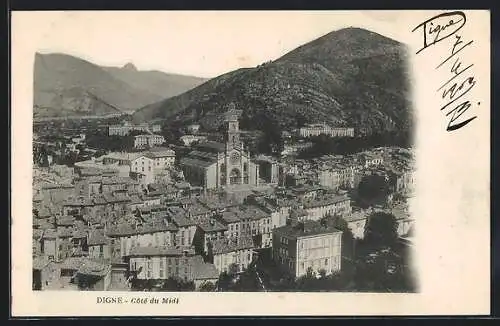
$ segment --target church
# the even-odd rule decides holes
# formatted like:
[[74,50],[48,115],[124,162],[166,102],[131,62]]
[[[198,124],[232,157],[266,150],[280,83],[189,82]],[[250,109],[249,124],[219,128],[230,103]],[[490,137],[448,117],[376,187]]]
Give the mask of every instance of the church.
[[181,159],[180,163],[186,180],[194,186],[198,186],[208,189],[231,188],[241,188],[259,185],[259,165],[251,159],[249,151],[245,148],[240,140],[239,119],[242,111],[232,108],[225,113],[225,119],[226,129],[224,138],[225,143],[210,141],[198,144],[188,155]]

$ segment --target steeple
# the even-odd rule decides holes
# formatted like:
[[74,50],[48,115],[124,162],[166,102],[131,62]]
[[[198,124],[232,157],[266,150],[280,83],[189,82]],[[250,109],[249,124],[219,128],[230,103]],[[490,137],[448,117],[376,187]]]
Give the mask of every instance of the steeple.
[[234,148],[241,148],[239,133],[239,122],[238,120],[242,112],[241,110],[236,110],[234,103],[228,104],[228,109],[225,114],[225,121],[227,125],[226,138],[226,150],[230,150]]

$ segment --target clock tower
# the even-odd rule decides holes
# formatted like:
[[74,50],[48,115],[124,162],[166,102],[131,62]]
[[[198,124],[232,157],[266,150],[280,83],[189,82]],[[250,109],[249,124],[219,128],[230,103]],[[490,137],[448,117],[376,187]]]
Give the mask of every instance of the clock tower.
[[227,123],[226,140],[225,138],[226,144],[226,149],[229,153],[232,149],[237,149],[241,150],[240,136],[238,119],[241,114],[241,110],[234,110],[234,104],[232,104],[228,110],[225,115],[225,122]]

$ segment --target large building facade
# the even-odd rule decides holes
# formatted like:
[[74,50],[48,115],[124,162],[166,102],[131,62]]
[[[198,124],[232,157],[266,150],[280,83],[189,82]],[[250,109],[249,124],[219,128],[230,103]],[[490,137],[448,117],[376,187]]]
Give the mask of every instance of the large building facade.
[[226,114],[225,120],[227,128],[225,136],[225,143],[214,142],[210,141],[199,144],[186,157],[182,158],[180,162],[186,179],[193,185],[200,186],[207,189],[212,189],[230,186],[247,185],[255,186],[259,184],[259,167],[251,158],[249,152],[244,147],[240,139],[240,133],[238,119],[242,111],[234,110],[229,110]]
[[323,226],[318,222],[314,221],[308,221],[294,225],[287,225],[273,230],[273,259],[278,265],[284,271],[295,277],[299,277],[306,274],[309,268],[315,273],[318,273],[323,270],[327,275],[341,271],[341,247],[342,231],[336,229],[331,227]]
[[331,127],[325,124],[309,124],[299,129],[299,135],[302,137],[312,137],[322,135],[327,135],[333,137],[354,137],[354,128],[344,127]]

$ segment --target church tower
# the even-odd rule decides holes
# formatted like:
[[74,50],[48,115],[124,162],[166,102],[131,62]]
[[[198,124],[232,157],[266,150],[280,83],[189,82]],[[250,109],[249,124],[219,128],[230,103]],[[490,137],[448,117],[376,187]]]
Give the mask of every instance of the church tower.
[[234,105],[235,104],[231,104],[228,110],[225,115],[225,121],[227,124],[227,128],[225,140],[226,144],[226,151],[230,151],[233,149],[242,149],[241,146],[240,137],[239,124],[238,119],[241,114],[241,110],[235,110]]

